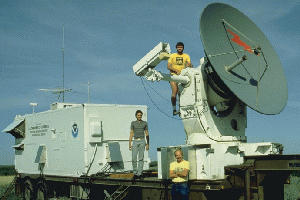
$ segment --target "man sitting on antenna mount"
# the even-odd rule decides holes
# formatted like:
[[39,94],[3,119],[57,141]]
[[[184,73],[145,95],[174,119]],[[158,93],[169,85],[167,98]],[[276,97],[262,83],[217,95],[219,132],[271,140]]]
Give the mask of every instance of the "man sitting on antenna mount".
[[[180,75],[182,69],[183,69],[187,67],[192,67],[190,57],[188,54],[183,53],[184,48],[184,44],[182,42],[178,42],[176,45],[176,47],[177,53],[173,53],[168,60],[167,68],[170,70],[171,75]],[[178,91],[178,84],[175,82],[174,81],[170,81],[171,88],[172,90],[171,101],[173,109],[173,115],[175,115],[179,114],[179,111],[176,111],[176,98]]]

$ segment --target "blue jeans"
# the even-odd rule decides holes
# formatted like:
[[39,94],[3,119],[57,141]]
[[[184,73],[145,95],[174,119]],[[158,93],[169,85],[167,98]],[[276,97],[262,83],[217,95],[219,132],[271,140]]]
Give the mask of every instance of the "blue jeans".
[[172,200],[188,200],[189,198],[189,189],[187,183],[173,183],[172,188],[171,194],[172,196]]

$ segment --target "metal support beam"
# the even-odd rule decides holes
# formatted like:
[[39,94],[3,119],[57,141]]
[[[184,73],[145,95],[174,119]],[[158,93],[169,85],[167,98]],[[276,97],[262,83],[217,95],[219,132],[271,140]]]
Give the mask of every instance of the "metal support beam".
[[250,180],[250,171],[248,168],[245,173],[245,192],[246,198],[244,199],[248,200],[251,200]]

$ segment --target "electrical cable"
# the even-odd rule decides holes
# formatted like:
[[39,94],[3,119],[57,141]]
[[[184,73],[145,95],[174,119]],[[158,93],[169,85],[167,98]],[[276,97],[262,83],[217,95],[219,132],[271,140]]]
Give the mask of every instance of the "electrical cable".
[[146,81],[146,83],[148,86],[149,87],[160,97],[166,101],[169,102],[169,100],[157,92],[151,85],[152,84],[148,84],[150,83]]
[[151,97],[146,88],[144,82],[142,78],[140,77],[143,87],[147,95],[154,106],[157,110],[167,117],[170,118],[177,120],[182,120],[171,116],[170,116],[166,113],[160,109]]
[[[86,179],[87,181],[88,174],[94,161],[97,150],[97,142],[95,146],[94,149],[95,147],[93,157],[90,163],[87,171],[85,175],[84,181],[83,188],[81,195],[81,198],[79,199],[82,199],[84,190],[85,189],[87,190],[87,188],[88,187],[84,188],[85,183],[86,185]],[[90,193],[90,191],[88,194],[89,197]],[[90,183],[90,179],[89,177],[89,181]]]
[[[207,132],[208,131],[204,131],[205,135],[210,139],[217,142],[219,141],[215,139],[210,136]],[[198,117],[199,120],[201,125],[200,115],[203,113],[199,113],[199,112],[197,108],[196,110]]]
[[97,146],[98,148],[97,144],[98,143],[96,143],[94,152],[92,160],[89,165],[89,167],[87,171],[86,176],[87,176],[94,161],[97,150]]

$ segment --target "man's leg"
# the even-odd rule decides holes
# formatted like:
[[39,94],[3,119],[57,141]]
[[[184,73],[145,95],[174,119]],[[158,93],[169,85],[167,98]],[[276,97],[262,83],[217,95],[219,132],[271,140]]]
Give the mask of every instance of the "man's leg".
[[180,200],[180,195],[177,191],[177,185],[176,184],[172,184],[171,194],[172,198],[172,200]]
[[179,193],[180,199],[183,200],[188,200],[189,198],[189,189],[187,183],[183,183],[185,184],[180,184]]
[[144,162],[143,163],[144,158],[145,144],[145,140],[140,140],[142,141],[137,141],[139,142],[138,149],[138,166],[137,175],[140,176],[142,175]]
[[178,113],[176,110],[176,98],[178,90],[178,86],[176,82],[171,81],[170,84],[172,91],[171,100],[173,111],[173,115],[179,114]]
[[137,175],[137,152],[138,154],[137,142],[135,141],[133,141],[132,150],[132,163],[133,171],[134,175]]

